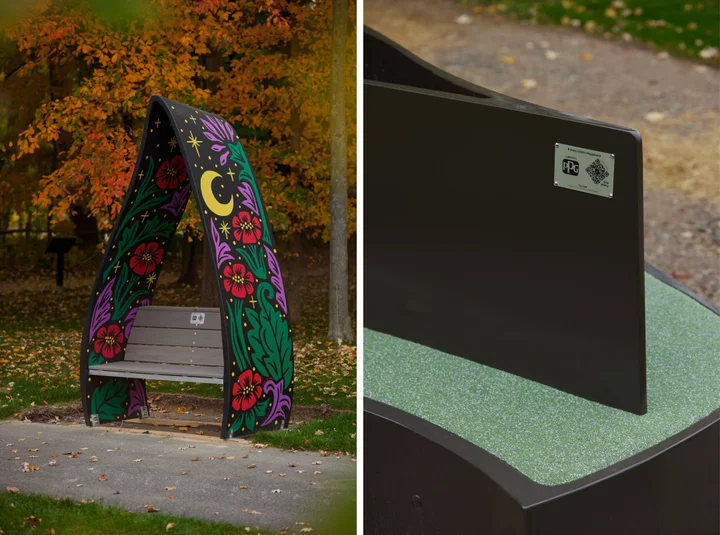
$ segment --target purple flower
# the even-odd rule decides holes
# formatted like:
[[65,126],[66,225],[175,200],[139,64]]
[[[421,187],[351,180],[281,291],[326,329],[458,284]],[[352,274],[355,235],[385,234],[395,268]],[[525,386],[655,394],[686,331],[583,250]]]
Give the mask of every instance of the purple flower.
[[200,119],[207,130],[202,131],[206,138],[214,143],[210,148],[216,152],[222,152],[220,159],[220,164],[225,165],[229,155],[229,150],[227,144],[235,141],[235,135],[231,126],[223,119],[207,115],[205,119]]

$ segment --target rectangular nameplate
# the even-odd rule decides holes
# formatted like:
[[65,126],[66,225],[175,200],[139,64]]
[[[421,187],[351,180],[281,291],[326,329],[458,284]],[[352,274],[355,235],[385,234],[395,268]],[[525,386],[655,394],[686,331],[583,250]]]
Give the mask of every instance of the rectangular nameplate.
[[615,155],[589,149],[556,143],[555,148],[554,179],[554,185],[560,187],[609,198],[613,198],[615,161]]
[[205,313],[193,312],[192,311],[190,318],[190,323],[193,325],[200,325],[204,324],[205,318]]

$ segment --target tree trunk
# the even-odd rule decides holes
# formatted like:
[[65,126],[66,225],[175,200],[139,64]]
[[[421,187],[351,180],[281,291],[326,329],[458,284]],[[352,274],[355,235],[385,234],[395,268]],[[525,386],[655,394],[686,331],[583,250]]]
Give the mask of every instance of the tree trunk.
[[348,231],[347,212],[347,138],[345,112],[345,65],[347,38],[348,0],[334,0],[333,5],[332,35],[331,100],[330,134],[331,138],[330,269],[329,304],[329,324],[328,339],[339,342],[352,339],[353,335],[349,312],[348,291],[348,260],[347,235]]
[[302,290],[304,275],[306,268],[306,259],[304,243],[302,238],[297,236],[291,236],[290,239],[277,239],[276,245],[281,261],[288,306],[293,327],[295,328],[302,323],[303,309]]
[[200,307],[219,307],[219,302],[217,288],[217,284],[215,280],[215,273],[213,264],[214,260],[210,247],[207,233],[204,241],[205,245],[203,253],[202,268],[202,278],[200,294]]
[[199,286],[201,282],[198,259],[201,256],[200,249],[203,243],[197,239],[190,240],[188,236],[183,238],[182,251],[182,274],[175,284],[183,284],[191,286]]

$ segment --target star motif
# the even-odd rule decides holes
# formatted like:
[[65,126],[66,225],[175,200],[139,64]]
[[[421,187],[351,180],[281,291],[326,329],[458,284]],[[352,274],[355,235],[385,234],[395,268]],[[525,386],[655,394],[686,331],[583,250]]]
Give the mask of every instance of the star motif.
[[153,272],[148,276],[146,280],[147,282],[147,287],[150,288],[150,286],[154,283],[157,278],[156,274]]
[[141,171],[138,175],[139,179],[142,180],[142,178],[143,178],[145,174],[144,171]]
[[174,136],[168,143],[170,147],[172,153],[172,151],[174,151],[177,146],[178,143],[176,138]]
[[251,296],[251,298],[249,302],[250,302],[253,307],[254,308],[255,308],[255,304],[258,302],[254,299],[255,298]]
[[198,139],[194,137],[194,133],[190,132],[190,136],[187,142],[188,143],[194,148],[196,149],[196,152],[199,158],[199,146],[203,141]]
[[115,272],[116,274],[117,272],[117,270],[121,268],[119,261],[113,268]]
[[143,221],[144,222],[146,218],[150,217],[149,213],[146,211],[145,213],[140,216]]
[[158,118],[156,122],[155,123],[156,127],[159,127],[161,123],[160,119]]
[[229,226],[224,220],[220,226],[220,231],[224,233],[226,238],[226,240],[229,236],[230,227]]
[[230,176],[232,181],[234,181],[234,177],[235,173],[233,173],[231,168],[229,166],[227,174]]
[[196,119],[195,117],[191,115],[191,116],[188,118],[192,120],[195,125],[196,123]]

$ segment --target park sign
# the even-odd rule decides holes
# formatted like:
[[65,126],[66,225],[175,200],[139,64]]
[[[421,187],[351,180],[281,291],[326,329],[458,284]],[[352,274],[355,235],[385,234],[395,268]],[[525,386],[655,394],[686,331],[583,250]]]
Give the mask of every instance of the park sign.
[[366,28],[365,77],[365,183],[364,262],[366,327],[525,377],[593,401],[638,414],[646,413],[646,383],[641,141],[638,132],[530,105],[476,86],[436,69]]
[[[150,100],[143,138],[133,176],[96,279],[86,317],[81,354],[82,401],[88,426],[147,414],[146,379],[215,383],[224,386],[223,438],[246,435],[257,430],[288,427],[293,391],[293,351],[287,298],[271,227],[253,170],[234,127],[221,117],[156,95]],[[194,309],[190,307],[151,307],[151,303],[166,253],[191,194],[195,199],[209,242],[220,305],[219,309]]]

